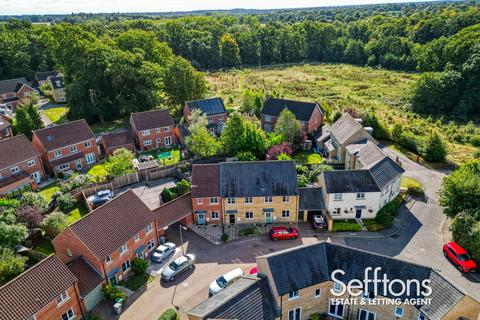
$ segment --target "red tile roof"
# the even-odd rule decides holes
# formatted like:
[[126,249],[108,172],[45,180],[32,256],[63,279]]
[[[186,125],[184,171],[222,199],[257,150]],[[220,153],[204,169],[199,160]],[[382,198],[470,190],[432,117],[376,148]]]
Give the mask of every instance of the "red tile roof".
[[215,197],[220,196],[220,166],[217,164],[194,164],[192,168],[192,198],[203,197]]
[[69,228],[89,249],[99,260],[103,260],[149,224],[153,222],[155,217],[148,207],[143,202],[133,191],[129,190],[98,208],[88,214],[73,224]]
[[152,111],[142,112],[136,113],[132,113],[131,118],[134,123],[137,130],[146,130],[164,127],[169,126],[173,126],[174,122],[171,116],[167,110],[156,110]]
[[0,170],[7,168],[11,166],[38,156],[38,152],[34,149],[30,141],[23,135],[19,135],[11,138],[0,141]]
[[78,284],[81,296],[84,297],[104,281],[104,278],[81,256],[67,264],[68,269],[73,273],[78,280]]
[[79,120],[73,121],[60,125],[50,127],[34,131],[34,135],[36,135],[46,150],[49,151],[75,144],[88,140],[95,139],[95,136],[87,123],[83,118]]
[[164,204],[158,208],[152,211],[155,215],[158,229],[166,227],[178,221],[187,216],[192,214],[192,204],[191,193],[187,193],[169,202]]
[[102,135],[102,138],[105,149],[113,148],[118,147],[129,145],[134,143],[132,135],[130,131],[120,131],[122,132],[107,133]]
[[0,320],[25,320],[54,300],[64,291],[73,285],[77,280],[70,270],[63,264],[57,256],[53,255],[48,257],[6,284],[0,287]]

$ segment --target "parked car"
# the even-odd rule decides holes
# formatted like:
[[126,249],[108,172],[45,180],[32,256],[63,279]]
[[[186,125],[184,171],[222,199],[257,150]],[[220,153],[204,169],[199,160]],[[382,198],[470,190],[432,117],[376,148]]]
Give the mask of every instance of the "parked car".
[[459,271],[468,273],[469,272],[478,272],[478,266],[476,262],[470,257],[466,250],[461,247],[461,246],[454,242],[449,242],[443,246],[443,250],[444,256],[451,260],[456,266]]
[[298,229],[291,227],[285,227],[281,226],[279,227],[275,227],[271,229],[269,234],[271,239],[275,241],[280,240],[294,240],[298,238],[299,234]]
[[168,242],[159,246],[152,252],[151,256],[151,260],[152,262],[161,263],[170,256],[175,253],[176,246],[174,243]]
[[244,275],[243,271],[239,268],[237,268],[219,277],[215,280],[210,283],[209,288],[209,295],[213,295],[221,291],[229,285],[234,282],[240,278]]
[[0,105],[0,114],[4,114],[5,115],[6,113],[6,109],[7,111],[6,106],[7,105]]
[[252,267],[249,271],[249,274],[252,275],[257,274],[257,270],[258,272],[257,266]]
[[190,254],[185,255],[180,257],[171,262],[168,266],[164,268],[161,274],[161,278],[166,281],[174,281],[175,277],[188,270],[192,269],[196,261],[195,255]]
[[326,223],[324,217],[320,215],[314,215],[312,221],[313,221],[313,225],[314,229],[322,229],[326,228]]
[[103,190],[99,191],[94,195],[92,202],[93,206],[97,207],[107,202],[112,199],[113,199],[114,195],[114,193],[108,189]]

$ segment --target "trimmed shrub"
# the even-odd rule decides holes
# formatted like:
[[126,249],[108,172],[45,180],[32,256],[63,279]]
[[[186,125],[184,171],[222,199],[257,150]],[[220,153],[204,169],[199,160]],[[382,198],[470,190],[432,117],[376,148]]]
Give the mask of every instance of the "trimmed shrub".
[[221,239],[223,242],[227,242],[229,238],[228,234],[224,233],[221,235]]
[[69,222],[68,216],[67,216],[61,212],[52,212],[52,213],[46,216],[41,225],[41,228],[49,235],[53,237],[54,237],[60,233],[68,226]]
[[175,193],[175,188],[166,188],[162,191],[161,195],[163,202],[168,202],[176,198],[177,196],[176,191]]
[[68,193],[64,193],[57,197],[57,203],[60,210],[64,212],[69,212],[74,209],[76,205],[76,201],[72,196],[71,194],[67,192]]
[[335,220],[333,223],[332,231],[334,232],[343,231],[360,231],[362,227],[358,224],[357,224],[355,220]]
[[146,271],[148,266],[148,262],[146,260],[139,258],[135,258],[132,262],[132,269],[138,276],[138,274],[142,274]]
[[177,313],[175,309],[170,308],[170,309],[165,310],[159,317],[158,320],[175,320],[180,319],[178,314]]
[[20,205],[23,206],[27,206],[36,208],[44,212],[48,209],[48,204],[44,197],[38,193],[30,192],[24,192],[20,200]]
[[395,199],[388,203],[381,209],[379,210],[375,219],[376,222],[381,225],[385,228],[387,228],[391,227],[394,218],[397,214],[400,207],[403,202],[403,198],[401,196],[397,196]]
[[117,299],[121,299],[125,300],[126,298],[126,296],[124,292],[115,287],[110,284],[104,284],[102,287],[102,293],[104,297],[104,298],[109,300],[114,301]]
[[257,234],[258,233],[258,229],[255,227],[251,227],[249,228],[245,228],[240,230],[239,232],[239,236],[244,236]]

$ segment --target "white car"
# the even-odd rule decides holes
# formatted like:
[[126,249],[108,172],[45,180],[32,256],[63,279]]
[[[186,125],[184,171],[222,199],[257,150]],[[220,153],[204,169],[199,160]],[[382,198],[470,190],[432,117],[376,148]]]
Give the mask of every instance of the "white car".
[[174,243],[168,242],[159,246],[152,252],[151,257],[152,262],[160,263],[162,262],[171,255],[175,253],[176,246]]
[[175,277],[180,274],[188,270],[192,269],[195,263],[196,259],[194,255],[190,254],[185,255],[180,257],[171,262],[169,265],[164,268],[161,274],[161,278],[166,281],[174,281]]
[[244,275],[243,271],[239,268],[237,268],[221,276],[212,282],[209,287],[209,294],[212,295],[217,293],[221,291],[229,285],[234,282],[240,278]]
[[315,229],[321,229],[326,228],[326,223],[324,217],[320,215],[316,215],[314,216],[313,217],[313,225]]

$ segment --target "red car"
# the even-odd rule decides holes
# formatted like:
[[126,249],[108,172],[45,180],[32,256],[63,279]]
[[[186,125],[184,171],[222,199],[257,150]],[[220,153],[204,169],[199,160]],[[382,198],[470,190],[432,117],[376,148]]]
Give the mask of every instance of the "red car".
[[477,264],[468,254],[466,250],[461,247],[461,246],[454,242],[449,242],[443,246],[443,252],[445,256],[449,259],[456,265],[458,270],[462,272],[476,272],[478,268]]
[[297,229],[292,227],[275,227],[270,230],[270,238],[275,241],[280,240],[294,240],[299,237],[299,233]]

